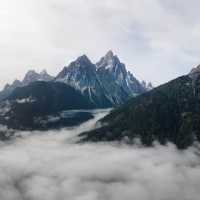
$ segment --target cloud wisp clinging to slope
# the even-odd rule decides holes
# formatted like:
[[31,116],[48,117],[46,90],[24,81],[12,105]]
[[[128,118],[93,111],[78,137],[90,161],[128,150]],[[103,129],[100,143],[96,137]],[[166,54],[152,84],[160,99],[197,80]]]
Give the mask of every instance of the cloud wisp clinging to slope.
[[25,133],[21,137],[10,143],[0,145],[0,199],[5,200],[62,200],[66,199],[75,200],[122,200],[120,199],[129,200],[184,200],[199,200],[200,178],[200,159],[197,153],[197,149],[193,147],[185,151],[179,151],[172,145],[165,146],[156,145],[152,148],[143,148],[135,146],[128,146],[124,144],[109,143],[91,144],[76,144],[74,138],[79,132],[90,128],[94,125],[94,121],[91,121],[78,128],[45,133],[34,132],[29,134]]

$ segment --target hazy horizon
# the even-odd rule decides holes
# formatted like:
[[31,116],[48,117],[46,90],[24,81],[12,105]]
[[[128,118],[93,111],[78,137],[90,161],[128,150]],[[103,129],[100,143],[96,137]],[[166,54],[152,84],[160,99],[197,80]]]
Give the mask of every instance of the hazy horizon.
[[98,61],[109,49],[113,50],[132,73],[140,80],[152,81],[156,86],[160,84],[187,73],[194,67],[200,63],[199,54],[199,45],[200,37],[198,33],[200,28],[198,21],[198,9],[200,5],[200,1],[194,0],[190,1],[170,0],[163,1],[159,0],[127,0],[126,2],[118,0],[104,0],[100,1],[84,0],[45,0],[41,1],[37,0],[9,0],[2,2],[0,10],[1,33],[0,42],[1,61],[0,88],[17,78],[21,79],[28,70],[33,69],[39,71],[46,68],[50,74],[55,75],[67,64],[82,54],[87,54],[90,59],[94,62]]

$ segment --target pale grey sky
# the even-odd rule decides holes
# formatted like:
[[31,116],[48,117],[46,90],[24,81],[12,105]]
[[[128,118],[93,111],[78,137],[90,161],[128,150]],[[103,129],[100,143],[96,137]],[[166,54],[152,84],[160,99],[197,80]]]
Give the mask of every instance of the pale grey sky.
[[94,63],[110,49],[113,50],[134,74],[137,78],[151,81],[155,84],[159,84],[165,82],[178,76],[189,72],[191,68],[200,63],[200,22],[199,15],[200,1],[195,0],[100,0],[7,0],[1,1],[0,10],[0,52],[1,56],[0,75],[0,89],[5,83],[13,81],[16,78],[22,78],[27,70],[32,69],[41,70],[45,67],[50,74],[55,75],[67,64],[81,54],[87,54]]

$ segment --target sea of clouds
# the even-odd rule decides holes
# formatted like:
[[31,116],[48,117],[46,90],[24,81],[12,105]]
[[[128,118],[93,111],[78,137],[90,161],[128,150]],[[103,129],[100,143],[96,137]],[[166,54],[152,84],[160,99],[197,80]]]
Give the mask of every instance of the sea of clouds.
[[107,113],[98,111],[95,118],[78,127],[65,129],[59,131],[39,132],[30,132],[17,133],[20,137],[8,142],[0,144],[0,200],[134,200],[199,200],[200,192],[200,159],[198,147],[193,147],[184,151],[179,151],[171,144],[164,146],[157,144],[153,147],[149,148],[144,148],[139,145],[129,146],[125,144],[113,143],[102,143],[96,144],[92,143],[80,144],[76,143],[78,133],[93,128],[97,120]]

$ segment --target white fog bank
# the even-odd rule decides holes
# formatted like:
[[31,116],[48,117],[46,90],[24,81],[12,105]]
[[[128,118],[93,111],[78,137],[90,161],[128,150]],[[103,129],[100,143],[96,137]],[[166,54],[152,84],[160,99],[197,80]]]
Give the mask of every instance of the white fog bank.
[[64,129],[58,132],[52,131],[45,133],[34,132],[30,133],[23,133],[21,138],[7,144],[0,144],[0,200],[134,200],[199,200],[200,190],[200,159],[197,148],[193,147],[184,151],[179,151],[171,144],[165,147],[158,145],[152,148],[143,148],[135,146],[129,146],[121,144],[109,143],[89,144],[76,144],[77,138],[77,134],[83,131],[88,130],[94,127],[96,120],[104,116],[106,112],[96,112],[96,118],[78,127],[70,129]]

